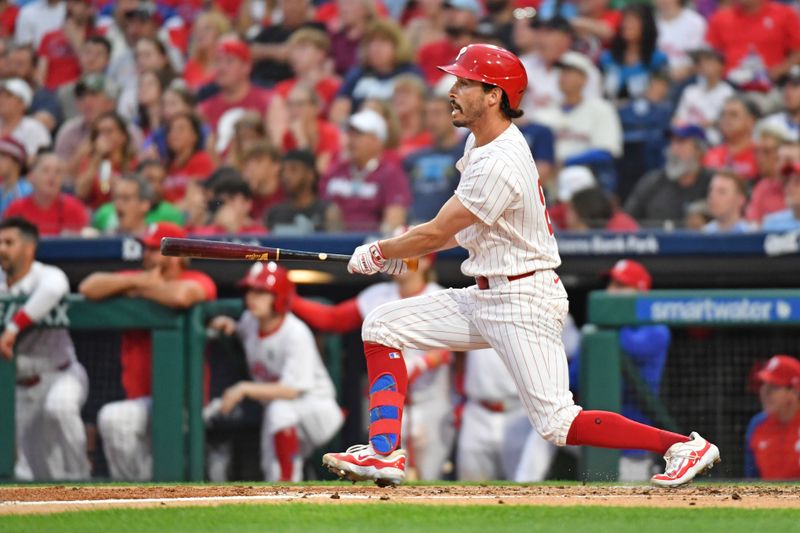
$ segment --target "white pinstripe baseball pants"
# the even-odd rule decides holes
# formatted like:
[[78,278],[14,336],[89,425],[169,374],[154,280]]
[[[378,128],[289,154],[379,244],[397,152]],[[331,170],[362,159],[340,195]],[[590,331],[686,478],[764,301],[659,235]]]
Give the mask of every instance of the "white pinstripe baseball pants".
[[449,289],[381,305],[367,316],[362,327],[362,340],[402,350],[409,348],[424,350],[445,349],[465,351],[492,347],[499,354],[514,380],[523,405],[534,428],[547,440],[560,446],[565,445],[568,431],[574,419],[581,410],[574,402],[568,387],[568,369],[561,334],[568,307],[567,293],[553,270],[545,270],[528,277],[509,282],[505,277],[489,278],[490,289],[480,290],[475,286],[459,289]]

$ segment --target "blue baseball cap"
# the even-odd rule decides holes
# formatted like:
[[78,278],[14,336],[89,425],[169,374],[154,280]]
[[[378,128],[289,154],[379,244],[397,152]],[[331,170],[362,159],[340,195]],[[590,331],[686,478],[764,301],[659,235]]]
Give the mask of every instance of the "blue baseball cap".
[[708,142],[703,128],[694,124],[686,124],[679,126],[673,126],[670,131],[670,137],[675,137],[683,139],[696,139],[703,142]]

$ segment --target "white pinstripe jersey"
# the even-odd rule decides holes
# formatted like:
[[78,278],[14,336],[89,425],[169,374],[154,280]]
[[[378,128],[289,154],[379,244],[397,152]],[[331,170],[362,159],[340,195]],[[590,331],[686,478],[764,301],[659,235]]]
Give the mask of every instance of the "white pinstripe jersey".
[[300,390],[304,396],[335,398],[335,389],[329,374],[322,360],[312,333],[308,326],[293,314],[287,313],[283,321],[277,330],[264,336],[260,335],[258,321],[249,311],[245,311],[237,323],[237,334],[242,341],[250,373],[254,380],[260,382],[277,382],[285,386]]
[[475,147],[474,135],[470,134],[465,147],[464,155],[455,165],[462,174],[455,195],[467,209],[481,220],[456,234],[458,244],[468,250],[469,256],[460,269],[466,276],[509,276],[556,268],[560,265],[560,259],[546,208],[537,170],[529,147],[518,128],[512,123],[502,134],[484,146]]

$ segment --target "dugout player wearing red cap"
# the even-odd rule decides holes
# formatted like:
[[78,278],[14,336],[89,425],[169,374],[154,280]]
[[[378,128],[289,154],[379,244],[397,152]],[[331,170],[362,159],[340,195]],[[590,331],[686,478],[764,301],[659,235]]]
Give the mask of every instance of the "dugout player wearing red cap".
[[463,47],[453,64],[441,68],[457,78],[450,91],[453,124],[470,129],[463,156],[455,166],[462,172],[458,188],[432,221],[418,225],[400,236],[356,247],[348,266],[349,272],[371,275],[381,272],[400,274],[407,268],[401,258],[416,257],[461,245],[470,253],[461,268],[464,275],[476,277],[476,285],[461,289],[450,289],[382,305],[367,316],[362,329],[370,388],[370,443],[323,456],[323,463],[338,476],[356,480],[371,479],[382,484],[397,484],[405,479],[406,453],[398,449],[407,378],[402,349],[449,349],[461,351],[493,347],[510,371],[532,425],[545,439],[557,445],[588,445],[613,448],[646,450],[665,455],[667,472],[652,477],[653,484],[674,487],[688,482],[719,460],[718,448],[694,432],[688,437],[641,424],[613,412],[581,410],[574,402],[568,387],[568,370],[561,334],[568,309],[567,293],[554,270],[561,263],[533,157],[522,134],[512,121],[523,113],[517,109],[528,82],[523,64],[513,53],[493,45],[476,44]]
[[[123,332],[121,346],[122,384],[128,399],[107,404],[98,412],[98,427],[112,478],[116,480],[144,481],[152,477],[152,456],[150,438],[150,418],[152,371],[152,344],[150,332],[144,329]],[[150,225],[140,240],[143,247],[143,271],[97,272],[90,275],[80,284],[79,291],[89,300],[99,300],[119,296],[144,298],[171,308],[184,309],[202,301],[216,299],[216,285],[205,273],[187,269],[187,259],[160,255],[160,242],[163,237],[187,237],[184,229],[172,223],[164,222]]]
[[759,393],[763,411],[754,416],[750,422],[746,434],[745,473],[747,477],[775,480],[800,479],[800,361],[788,355],[775,355],[757,375],[761,385]]
[[302,481],[302,460],[311,454],[313,450],[329,441],[342,425],[343,416],[335,398],[336,390],[318,351],[314,337],[307,325],[289,311],[296,291],[287,271],[273,262],[263,263],[254,264],[238,285],[246,290],[244,298],[246,310],[237,322],[226,316],[215,317],[209,326],[228,335],[236,334],[242,342],[252,380],[240,382],[228,388],[223,394],[220,412],[227,415],[243,400],[247,398],[265,403],[261,440],[261,463],[266,481]]

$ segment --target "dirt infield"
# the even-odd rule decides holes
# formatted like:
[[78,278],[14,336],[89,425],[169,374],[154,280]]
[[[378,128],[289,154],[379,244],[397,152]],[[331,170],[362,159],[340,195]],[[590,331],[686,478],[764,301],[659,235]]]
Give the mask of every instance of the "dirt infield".
[[580,505],[670,507],[800,508],[800,486],[771,485],[699,485],[667,490],[644,486],[599,486],[595,485],[533,486],[466,486],[452,485],[430,486],[405,486],[383,489],[369,485],[298,486],[215,486],[211,485],[185,486],[69,486],[0,488],[0,515],[43,513],[114,508],[215,505],[247,503],[276,503],[299,502],[339,504],[348,503],[386,502],[443,505],[497,504],[518,505]]

